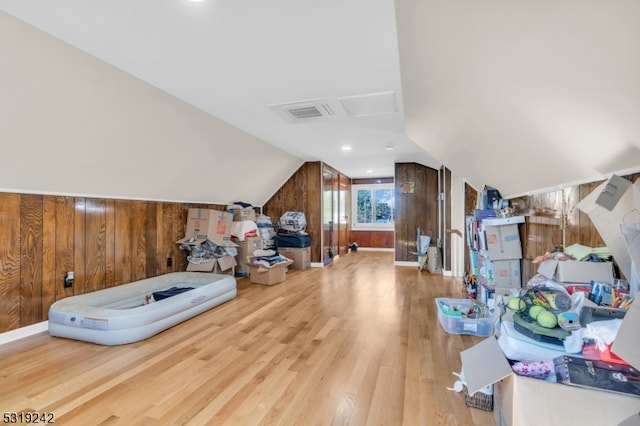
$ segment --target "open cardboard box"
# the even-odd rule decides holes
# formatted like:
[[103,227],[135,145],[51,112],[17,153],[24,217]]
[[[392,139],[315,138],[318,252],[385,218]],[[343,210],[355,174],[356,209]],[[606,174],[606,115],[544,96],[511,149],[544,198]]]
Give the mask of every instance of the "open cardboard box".
[[570,260],[559,261],[554,259],[548,259],[539,265],[537,272],[550,279],[563,283],[589,283],[592,281],[601,282],[609,284],[613,284],[614,278],[613,266],[612,262],[594,262]]
[[[575,424],[594,425],[617,425],[630,418],[640,425],[640,398],[603,391],[547,382],[514,374],[494,335],[461,353],[462,365],[469,395],[494,383],[494,409],[496,413],[498,425],[571,425]],[[640,367],[640,340],[636,331],[640,326],[640,301],[637,297],[625,316],[611,351],[636,368]]]
[[271,267],[267,267],[262,265],[253,263],[254,256],[247,257],[247,263],[250,270],[250,282],[265,285],[271,285],[286,281],[286,274],[288,267],[294,262],[289,259],[287,261],[276,264]]
[[231,241],[231,235],[233,220],[233,215],[228,212],[206,209],[189,208],[185,232],[185,237],[177,241],[178,244],[199,245],[208,240],[212,241],[216,245],[222,247],[237,247],[237,244]]
[[193,272],[210,272],[217,273],[227,271],[233,268],[237,265],[236,257],[227,255],[216,259],[211,259],[210,261],[198,264],[190,262],[188,264],[186,271]]

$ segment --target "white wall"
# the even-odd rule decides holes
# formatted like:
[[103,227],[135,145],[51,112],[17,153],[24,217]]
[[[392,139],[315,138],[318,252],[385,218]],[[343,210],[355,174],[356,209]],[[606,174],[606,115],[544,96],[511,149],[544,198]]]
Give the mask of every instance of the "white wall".
[[453,172],[462,176],[477,188],[487,185],[494,186],[507,198],[552,187],[597,180],[616,172],[623,174],[637,170],[640,163],[640,30],[640,2],[633,0],[605,1],[599,0],[523,1],[501,0],[470,1],[464,0],[395,0],[406,132],[409,137]]
[[466,250],[466,241],[464,240],[465,230],[465,181],[459,176],[452,173],[451,176],[451,229],[460,231],[463,237],[451,232],[451,274],[456,277],[463,277],[465,272],[464,267],[464,254]]
[[121,198],[222,203],[241,200],[260,207],[303,162],[299,159],[115,68],[65,44],[5,14],[0,11],[0,147],[0,191],[79,195]]

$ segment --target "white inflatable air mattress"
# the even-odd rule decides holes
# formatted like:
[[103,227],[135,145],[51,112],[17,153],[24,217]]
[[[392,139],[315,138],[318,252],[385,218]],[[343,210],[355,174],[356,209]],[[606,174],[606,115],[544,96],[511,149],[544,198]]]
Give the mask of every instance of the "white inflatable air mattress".
[[[134,342],[148,338],[168,328],[232,299],[236,296],[236,280],[232,276],[195,272],[175,272],[81,295],[69,297],[56,302],[49,308],[48,323],[49,333],[54,336],[80,340],[105,345],[118,345]],[[155,292],[168,290],[174,287],[181,288],[192,287],[192,289],[152,303],[145,303],[145,299]]]

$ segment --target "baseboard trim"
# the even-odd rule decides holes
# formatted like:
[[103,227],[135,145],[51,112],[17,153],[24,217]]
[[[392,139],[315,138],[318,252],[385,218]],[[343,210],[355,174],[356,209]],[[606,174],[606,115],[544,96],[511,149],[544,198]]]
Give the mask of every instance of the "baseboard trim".
[[416,261],[394,261],[394,266],[413,267],[418,267],[418,262]]
[[48,321],[44,321],[39,323],[38,323],[12,330],[6,332],[0,333],[0,345],[6,344],[24,338],[37,334],[48,331]]

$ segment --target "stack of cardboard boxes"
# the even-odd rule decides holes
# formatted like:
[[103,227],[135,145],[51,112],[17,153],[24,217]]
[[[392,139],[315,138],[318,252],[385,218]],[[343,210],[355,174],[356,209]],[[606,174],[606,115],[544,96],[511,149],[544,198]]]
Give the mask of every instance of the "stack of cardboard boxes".
[[[191,252],[189,263],[186,270],[192,271],[234,274],[234,269],[237,263],[235,257],[237,244],[231,241],[231,233],[233,217],[232,213],[208,209],[201,209],[191,208],[188,212],[184,238],[176,242]],[[206,251],[205,256],[198,256],[193,253],[201,254]],[[203,251],[203,247],[208,248]]]
[[235,274],[238,277],[248,277],[250,273],[250,268],[246,258],[253,256],[254,252],[263,248],[263,241],[262,237],[258,235],[256,223],[256,214],[254,208],[243,208],[239,206],[229,206],[228,208],[233,214],[233,225],[234,231],[231,239],[237,244],[238,248],[236,259],[237,264]]
[[525,222],[523,215],[503,218],[489,217],[474,220],[474,226],[470,229],[477,234],[471,237],[473,241],[476,241],[475,245],[470,245],[472,256],[472,270],[476,261],[477,263],[478,299],[486,304],[492,305],[493,292],[496,287],[518,288],[522,286],[521,264],[522,250],[518,225]]
[[305,212],[286,211],[280,218],[278,222],[279,228],[278,232],[275,238],[275,243],[279,254],[293,260],[291,267],[294,269],[304,270],[310,268],[310,236],[305,230],[307,224]]

